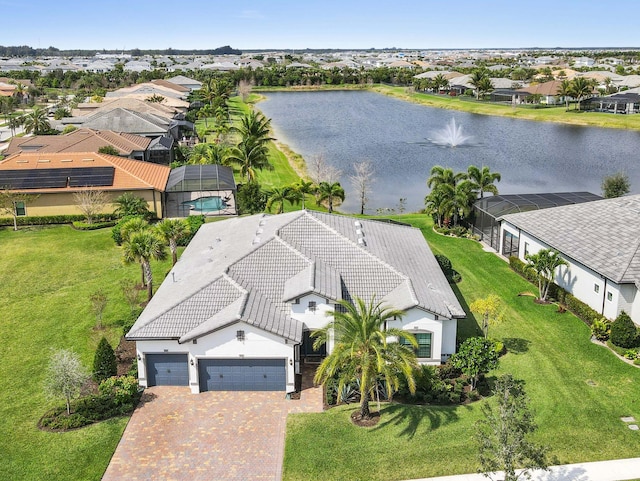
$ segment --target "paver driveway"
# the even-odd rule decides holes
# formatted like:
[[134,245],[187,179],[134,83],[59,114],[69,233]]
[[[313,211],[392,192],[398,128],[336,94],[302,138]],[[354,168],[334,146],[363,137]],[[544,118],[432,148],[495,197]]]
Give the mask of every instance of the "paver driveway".
[[193,395],[187,387],[151,387],[144,392],[148,400],[140,405],[133,414],[102,481],[139,480],[193,481],[280,480],[281,476],[286,420],[288,412],[310,412],[322,410],[322,397],[320,388],[304,389],[300,400],[285,400],[283,392],[209,392]]

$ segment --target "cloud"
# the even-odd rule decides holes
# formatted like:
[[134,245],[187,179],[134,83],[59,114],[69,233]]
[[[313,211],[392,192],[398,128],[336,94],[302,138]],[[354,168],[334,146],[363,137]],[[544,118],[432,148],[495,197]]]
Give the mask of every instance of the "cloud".
[[247,19],[262,19],[266,17],[260,12],[256,10],[243,10],[239,13],[238,18]]

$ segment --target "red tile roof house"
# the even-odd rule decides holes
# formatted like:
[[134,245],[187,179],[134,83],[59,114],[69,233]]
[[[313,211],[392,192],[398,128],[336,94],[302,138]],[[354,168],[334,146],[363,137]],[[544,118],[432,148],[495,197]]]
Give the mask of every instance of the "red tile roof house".
[[[297,375],[301,373],[301,364],[325,355],[325,350],[313,351],[309,335],[312,330],[326,326],[332,319],[326,315],[340,300],[375,299],[407,313],[403,318],[392,321],[393,326],[415,333],[419,343],[417,353],[420,363],[439,364],[455,352],[457,320],[465,314],[419,229],[401,225],[308,211],[298,211],[274,216],[263,214],[226,220],[203,225],[126,336],[137,343],[139,381],[142,386],[165,385],[188,385],[193,393],[214,390],[266,390],[290,393],[296,390]],[[330,341],[326,351],[331,352],[334,343]]]

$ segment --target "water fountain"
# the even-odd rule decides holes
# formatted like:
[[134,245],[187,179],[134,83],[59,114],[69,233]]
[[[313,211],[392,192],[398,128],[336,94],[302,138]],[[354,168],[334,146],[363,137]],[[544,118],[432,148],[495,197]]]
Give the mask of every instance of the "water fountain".
[[431,143],[445,147],[455,147],[463,145],[473,138],[465,135],[464,136],[462,126],[457,125],[455,120],[453,117],[448,124],[442,129],[434,133],[434,137],[428,139]]

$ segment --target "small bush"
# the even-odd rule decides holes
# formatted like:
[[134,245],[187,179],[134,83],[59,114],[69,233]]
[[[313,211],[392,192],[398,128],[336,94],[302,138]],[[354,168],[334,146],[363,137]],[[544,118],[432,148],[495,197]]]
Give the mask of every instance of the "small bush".
[[606,342],[610,338],[610,334],[611,324],[606,318],[602,318],[593,322],[591,326],[591,331],[593,336],[598,340],[602,342]]
[[461,278],[459,273],[453,269],[451,261],[445,256],[441,254],[435,254],[435,257],[440,267],[449,283],[455,283],[460,282]]
[[622,311],[611,325],[610,341],[615,345],[626,349],[633,348],[638,346],[638,332],[637,328],[627,313]]
[[187,246],[191,240],[195,235],[199,229],[205,222],[205,215],[192,215],[185,218],[185,221],[189,229],[189,234],[180,239],[178,243],[179,246]]
[[628,349],[624,352],[624,356],[626,359],[633,360],[634,360],[638,358],[638,351],[635,349]]
[[80,230],[95,230],[109,227],[113,227],[117,222],[113,221],[95,222],[90,224],[80,221],[73,221],[72,225],[75,229]]
[[138,384],[137,379],[131,376],[121,376],[119,377],[113,376],[101,382],[99,388],[100,395],[110,396],[116,406],[122,406],[132,404],[138,395]]
[[94,358],[93,369],[93,376],[96,382],[100,383],[112,376],[117,375],[117,360],[113,349],[105,337],[102,337],[97,347]]
[[131,216],[125,216],[118,220],[118,221],[112,229],[112,237],[114,241],[118,246],[122,245],[123,240],[122,235],[122,228],[125,223],[129,220],[139,218],[144,218],[141,216],[133,215]]

